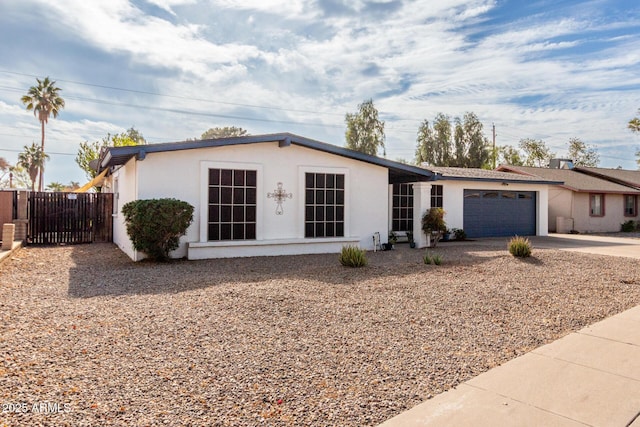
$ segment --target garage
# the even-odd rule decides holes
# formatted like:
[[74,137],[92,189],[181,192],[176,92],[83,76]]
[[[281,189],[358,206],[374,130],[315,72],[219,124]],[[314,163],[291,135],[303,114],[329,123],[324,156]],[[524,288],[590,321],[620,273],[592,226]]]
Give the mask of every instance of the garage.
[[486,237],[494,237],[520,235],[524,236],[536,234],[536,192],[528,191],[474,190],[464,189],[463,216],[463,227],[469,238]]

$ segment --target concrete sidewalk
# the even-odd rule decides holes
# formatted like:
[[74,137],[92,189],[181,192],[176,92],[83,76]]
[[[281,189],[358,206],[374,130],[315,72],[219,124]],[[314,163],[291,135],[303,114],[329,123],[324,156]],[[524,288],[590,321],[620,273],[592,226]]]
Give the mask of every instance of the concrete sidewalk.
[[383,423],[379,427],[471,426],[601,426],[640,427],[640,305],[629,310],[592,325],[499,366],[421,404]]

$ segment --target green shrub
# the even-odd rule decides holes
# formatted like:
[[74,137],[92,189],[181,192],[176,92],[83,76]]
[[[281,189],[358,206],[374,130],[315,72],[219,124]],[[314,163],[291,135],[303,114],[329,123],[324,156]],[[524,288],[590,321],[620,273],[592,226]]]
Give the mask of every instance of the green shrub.
[[356,246],[347,245],[342,247],[341,254],[340,252],[339,259],[340,263],[344,266],[351,267],[362,267],[367,265],[366,251]]
[[515,236],[510,240],[508,245],[508,249],[511,254],[516,257],[529,257],[532,251],[531,246],[529,239],[519,236]]
[[440,254],[435,253],[431,255],[428,251],[427,251],[423,257],[423,262],[428,265],[430,264],[441,265],[443,261],[443,260]]
[[428,253],[425,253],[424,257],[423,255],[423,262],[428,265],[433,263],[433,259],[431,257]]
[[432,260],[435,265],[441,265],[443,260],[442,261],[442,257],[438,254],[434,254],[432,257]]
[[443,233],[447,231],[446,223],[444,220],[445,211],[441,208],[431,208],[426,211],[423,215],[422,220],[422,230],[427,234],[434,232],[438,232]]
[[633,220],[629,220],[621,224],[621,231],[624,232],[632,232],[636,231],[637,227],[637,225]]
[[158,199],[136,200],[123,205],[122,211],[126,222],[126,229],[134,248],[147,254],[152,260],[165,261],[169,259],[169,252],[178,248],[180,236],[184,235],[193,218],[194,207],[186,202],[170,198]]
[[456,240],[466,240],[467,236],[465,231],[462,229],[454,228],[453,230],[455,237]]

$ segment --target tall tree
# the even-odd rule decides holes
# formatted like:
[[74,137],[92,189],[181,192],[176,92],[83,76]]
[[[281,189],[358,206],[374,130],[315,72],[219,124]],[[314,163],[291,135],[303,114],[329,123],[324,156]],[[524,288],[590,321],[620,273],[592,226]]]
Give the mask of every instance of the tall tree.
[[211,128],[204,132],[199,139],[203,140],[210,139],[215,139],[220,138],[242,136],[249,135],[247,131],[241,127],[237,127],[233,126],[229,127],[225,126],[226,127],[217,127]]
[[450,118],[442,113],[438,113],[434,120],[433,127],[430,127],[428,120],[424,120],[421,124],[418,132],[416,154],[416,160],[417,164],[424,162],[436,166],[448,166],[450,161],[452,145],[451,141],[452,133]]
[[464,114],[462,121],[458,116],[455,120],[454,142],[455,148],[455,165],[459,167],[478,168],[485,166],[488,162],[490,157],[489,143],[487,138],[483,134],[483,126],[474,112],[468,112]]
[[524,166],[540,167],[544,167],[548,166],[550,160],[555,156],[546,145],[545,141],[528,138],[519,140],[519,148],[525,153]]
[[505,146],[501,146],[497,148],[498,162],[500,164],[505,164],[515,166],[522,166],[524,163],[518,150],[512,146],[507,145]]
[[101,140],[91,142],[87,141],[81,142],[75,161],[85,173],[89,181],[97,175],[97,170],[91,167],[91,162],[98,159],[102,150],[108,147],[115,147],[141,145],[146,144],[146,141],[140,132],[133,127],[124,132],[113,135],[109,134]]
[[[61,110],[65,105],[65,101],[58,93],[62,90],[54,85],[56,82],[47,77],[42,80],[37,79],[37,86],[32,86],[28,91],[21,99],[22,103],[26,105],[27,111],[33,111],[35,115],[41,123],[41,150],[44,156],[45,150],[45,125],[52,114],[55,119]],[[39,170],[39,179],[38,190],[42,191],[44,168],[44,162],[42,166]]]
[[24,151],[18,155],[18,165],[23,168],[28,172],[31,182],[31,190],[34,191],[35,186],[35,182],[38,177],[39,172],[44,166],[45,161],[50,157],[44,153],[41,147],[39,147],[34,143],[30,146],[24,146]]
[[580,166],[597,167],[599,163],[599,156],[594,146],[588,146],[578,138],[570,138],[569,142],[568,157],[573,160],[573,164]]
[[371,98],[358,105],[358,113],[348,113],[344,116],[347,127],[345,135],[347,148],[376,156],[381,147],[386,157],[384,126],[385,122],[380,120],[378,111],[375,107]]

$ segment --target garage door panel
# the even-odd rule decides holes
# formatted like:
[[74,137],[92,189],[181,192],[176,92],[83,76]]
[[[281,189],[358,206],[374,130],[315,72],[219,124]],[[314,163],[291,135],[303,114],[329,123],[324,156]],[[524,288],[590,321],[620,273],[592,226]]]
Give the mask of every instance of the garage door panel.
[[491,237],[521,235],[536,235],[536,197],[535,192],[526,192],[483,190],[464,190],[464,204],[463,227],[469,237]]

